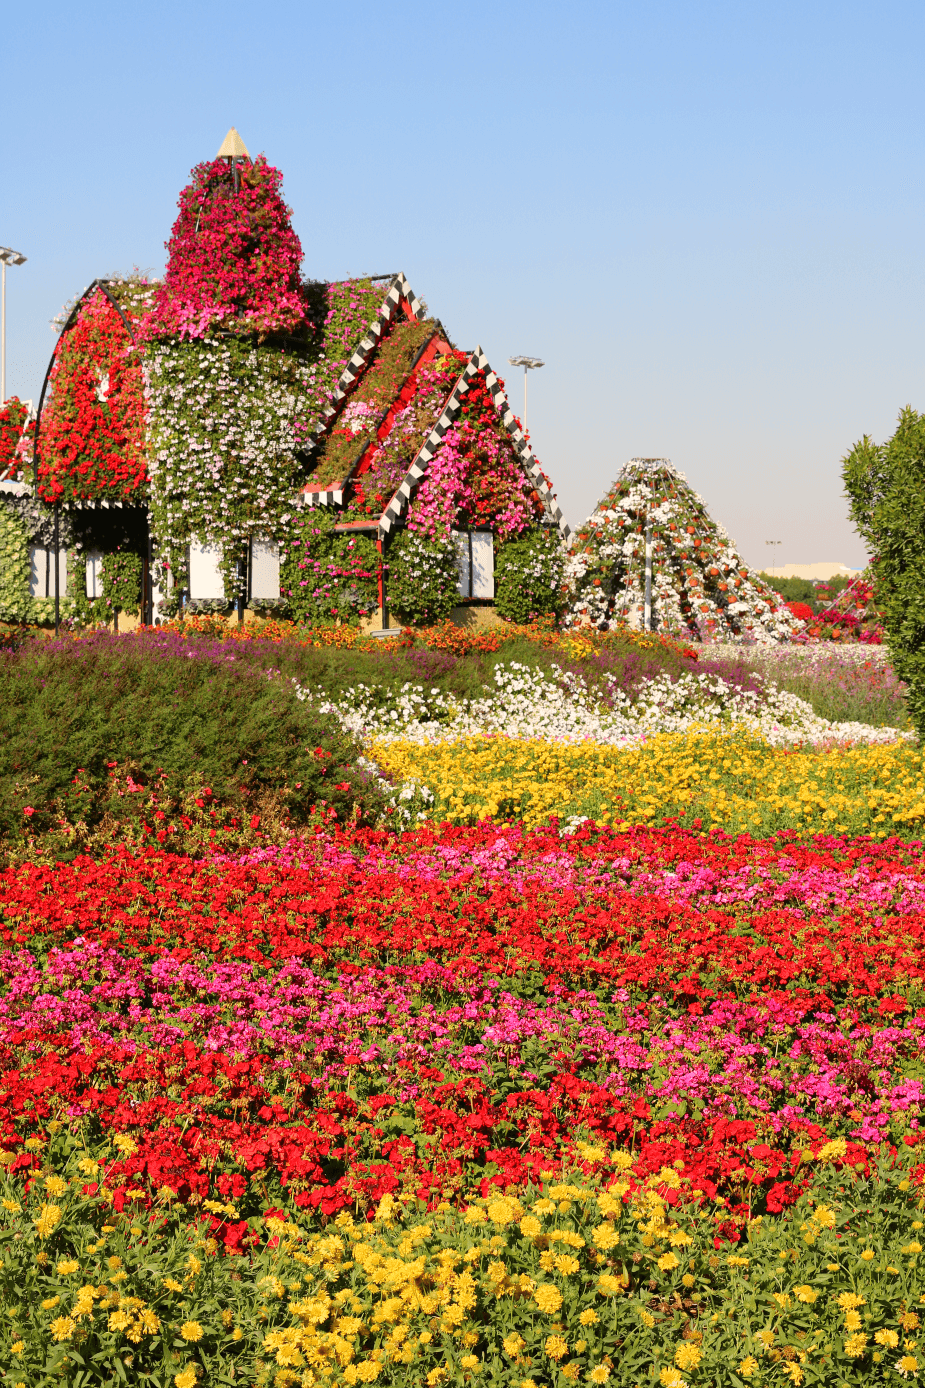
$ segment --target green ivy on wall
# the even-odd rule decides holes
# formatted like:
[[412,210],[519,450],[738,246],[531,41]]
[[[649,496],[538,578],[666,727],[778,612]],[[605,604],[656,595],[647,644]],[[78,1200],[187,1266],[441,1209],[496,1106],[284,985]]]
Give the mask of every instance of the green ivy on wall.
[[[52,548],[54,541],[54,517],[51,508],[35,501],[30,494],[0,493],[0,621],[17,624],[52,625],[56,614],[54,598],[36,598],[30,594],[30,548],[34,545]],[[78,588],[74,570],[76,559],[72,549],[74,537],[69,518],[62,512],[59,519],[59,546],[61,554],[61,594],[59,600],[60,620],[72,624],[77,617],[79,608],[73,597]],[[65,566],[64,551],[68,552]]]
[[29,592],[30,560],[29,553],[31,535],[21,509],[10,503],[12,499],[4,496],[0,511],[0,620],[13,623],[27,620],[27,610],[31,600]]
[[388,550],[388,606],[401,620],[413,624],[430,624],[444,619],[460,601],[455,547],[451,538],[435,540],[424,538],[416,532],[405,529],[394,535]]
[[562,590],[565,559],[565,551],[560,532],[550,527],[536,527],[516,536],[499,549],[495,561],[496,609],[499,615],[515,623],[524,624],[542,615],[562,613],[565,603]]
[[149,408],[149,463],[152,522],[160,559],[176,574],[186,564],[186,550],[191,541],[215,545],[222,551],[221,567],[228,602],[237,594],[237,563],[246,557],[248,537],[257,532],[281,536],[290,520],[299,471],[297,435],[306,429],[310,392],[317,368],[299,349],[245,339],[214,336],[195,342],[157,342],[148,348],[145,364]]

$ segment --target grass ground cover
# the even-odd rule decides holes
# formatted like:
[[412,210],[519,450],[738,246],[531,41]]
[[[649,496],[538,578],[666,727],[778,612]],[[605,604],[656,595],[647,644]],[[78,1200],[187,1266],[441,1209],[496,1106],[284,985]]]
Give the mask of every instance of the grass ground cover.
[[[339,631],[221,641],[205,629],[73,642],[3,655],[9,736],[19,758],[48,741],[44,816],[12,813],[0,886],[0,1200],[0,1382],[10,1387],[386,1384],[556,1388],[574,1382],[651,1388],[885,1384],[922,1376],[925,1093],[925,786],[920,749],[902,735],[902,694],[880,662],[845,667],[842,704],[824,704],[834,667],[812,658],[774,675],[733,651],[688,652],[664,642],[519,632],[470,637],[440,627],[420,643],[346,645]],[[3,800],[23,790],[7,752]],[[303,801],[283,793],[314,771]]]

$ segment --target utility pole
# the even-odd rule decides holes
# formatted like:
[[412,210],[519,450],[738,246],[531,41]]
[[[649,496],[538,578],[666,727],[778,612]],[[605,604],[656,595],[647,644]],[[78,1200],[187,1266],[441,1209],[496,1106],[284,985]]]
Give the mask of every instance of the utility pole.
[[27,261],[25,256],[7,247],[0,247],[0,258],[2,285],[0,289],[0,344],[0,408],[6,403],[6,276],[7,265],[22,265]]
[[522,355],[509,358],[509,363],[516,366],[524,366],[524,407],[523,426],[525,435],[527,431],[527,374],[529,370],[541,368],[545,363],[540,359]]
[[[778,540],[766,540],[765,543],[768,546],[779,546],[783,543]],[[772,564],[770,571],[771,575],[774,576],[774,565]],[[772,548],[772,560],[774,557],[774,551]]]

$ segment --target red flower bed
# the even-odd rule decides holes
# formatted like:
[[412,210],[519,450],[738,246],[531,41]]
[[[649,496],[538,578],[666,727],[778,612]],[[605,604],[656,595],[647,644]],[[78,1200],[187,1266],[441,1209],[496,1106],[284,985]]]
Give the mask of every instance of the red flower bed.
[[580,1163],[575,1141],[589,1134],[642,1156],[640,1171],[682,1162],[686,1186],[775,1210],[795,1197],[802,1149],[841,1136],[858,1158],[885,1142],[919,1138],[925,1088],[912,1074],[925,1048],[925,885],[920,847],[827,839],[812,848],[666,832],[556,834],[488,829],[423,831],[399,839],[369,831],[319,836],[312,850],[263,851],[247,861],[200,863],[159,853],[6,871],[0,879],[6,995],[0,1008],[1,1140],[24,1169],[36,1160],[22,1144],[54,1119],[82,1123],[85,1134],[130,1133],[139,1146],[110,1179],[117,1205],[130,1184],[236,1200],[244,1217],[284,1194],[327,1212],[398,1189],[453,1199]]

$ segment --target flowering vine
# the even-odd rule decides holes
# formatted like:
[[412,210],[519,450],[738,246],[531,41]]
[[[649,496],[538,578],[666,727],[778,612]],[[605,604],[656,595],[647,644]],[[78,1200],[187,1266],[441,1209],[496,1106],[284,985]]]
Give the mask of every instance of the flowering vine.
[[217,546],[222,552],[222,567],[229,601],[235,592],[235,569],[251,534],[281,536],[291,518],[298,466],[295,421],[305,422],[307,388],[312,378],[312,367],[301,354],[281,346],[225,336],[191,342],[157,342],[149,347],[144,364],[150,409],[149,433],[152,525],[159,542],[162,559],[176,575],[184,564],[185,548],[192,540]]
[[279,589],[292,618],[316,625],[327,625],[339,621],[352,625],[373,611],[377,603],[379,556],[374,543],[367,536],[335,533],[338,514],[320,507],[305,511],[293,519],[292,536],[283,546]]
[[[147,479],[145,444],[145,404],[141,359],[121,314],[101,288],[96,290],[80,309],[73,326],[57,341],[49,381],[51,393],[42,410],[39,449],[38,493],[46,502],[104,497],[138,501],[143,498]],[[135,296],[134,303],[141,308],[146,298]]]
[[240,162],[235,172],[224,158],[198,164],[179,200],[179,214],[171,232],[168,267],[143,333],[146,339],[170,337],[200,339],[218,327],[236,335],[296,332],[304,323],[306,303],[300,287],[301,243],[290,222],[290,213],[281,196],[282,174],[261,156],[254,162]]

